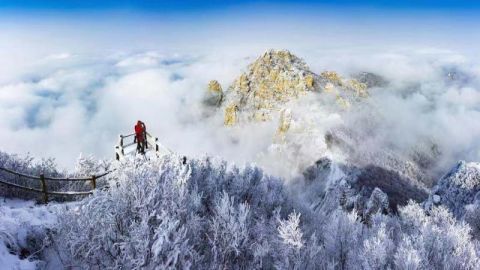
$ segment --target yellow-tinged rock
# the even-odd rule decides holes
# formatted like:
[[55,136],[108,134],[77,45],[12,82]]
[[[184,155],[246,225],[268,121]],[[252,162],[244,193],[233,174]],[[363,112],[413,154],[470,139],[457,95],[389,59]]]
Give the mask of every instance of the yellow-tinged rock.
[[326,84],[324,88],[325,92],[331,93],[331,91],[332,93],[334,89],[334,85],[333,84],[329,82],[329,83]]
[[237,120],[237,108],[238,108],[236,104],[229,104],[225,109],[224,121],[224,125],[228,126],[232,126],[236,124]]
[[214,80],[213,80],[209,82],[207,92],[203,100],[204,104],[208,105],[209,106],[220,106],[223,101],[224,95],[222,88],[218,81]]
[[336,100],[340,107],[344,108],[342,109],[346,109],[350,108],[351,105],[349,101],[340,96],[337,96]]
[[237,84],[241,92],[246,93],[249,91],[249,82],[248,78],[246,74],[242,74],[239,79],[238,78]]
[[[243,120],[258,121],[264,121],[271,118],[283,108],[286,103],[308,93],[308,92],[317,90],[326,83],[330,83],[332,90],[335,87],[341,87],[342,80],[338,74],[334,72],[324,72],[323,75],[329,78],[323,80],[309,70],[304,61],[287,51],[270,50],[265,53],[254,61],[242,75],[237,78],[226,93],[224,105],[225,115],[225,125],[231,125]],[[238,106],[234,109],[231,104],[235,104]]]
[[356,96],[359,97],[368,97],[367,84],[356,81],[358,80],[353,79],[348,81],[348,86],[356,92]]
[[321,76],[330,81],[331,83],[336,84],[342,86],[343,84],[342,78],[340,76],[337,72],[331,71],[325,71],[321,73]]
[[208,91],[215,94],[223,93],[222,88],[218,81],[214,80],[211,80],[208,85]]
[[273,81],[277,81],[278,75],[279,75],[279,71],[275,69],[274,69],[270,71],[270,80]]
[[277,53],[280,58],[281,58],[286,62],[291,62],[292,58],[292,54],[288,51],[284,50],[280,51],[277,52]]
[[[287,106],[287,103],[311,92],[318,92],[322,89],[324,93],[331,93],[331,98],[336,98],[336,102],[339,107],[346,109],[352,106],[353,102],[359,101],[358,97],[368,97],[367,85],[353,79],[349,80],[341,77],[336,71],[325,71],[318,75],[310,71],[304,61],[287,51],[269,50],[249,65],[247,70],[236,79],[226,92],[222,105],[224,109],[224,124],[230,126],[238,124],[242,121],[265,121],[269,120]],[[290,128],[286,121],[286,116],[282,114],[277,133],[282,135]],[[212,82],[209,86],[213,91],[217,91],[220,86]]]
[[292,119],[291,113],[291,109],[282,109],[280,112],[279,124],[276,132],[274,140],[275,140],[280,143],[285,141],[286,134],[290,128]]
[[263,122],[267,121],[271,119],[270,115],[267,112],[263,111],[256,111],[253,117],[255,121],[259,122]]
[[278,133],[285,133],[289,130],[291,123],[292,118],[290,109],[282,109],[280,113],[280,118],[279,122]]
[[312,75],[310,74],[306,76],[305,77],[305,84],[307,87],[308,88],[313,88],[314,84],[314,79]]
[[257,91],[254,92],[254,96],[259,99],[264,100],[271,98],[272,93],[269,89],[267,85],[263,82],[261,82],[258,86],[258,87]]
[[274,105],[271,103],[267,102],[263,100],[259,100],[255,105],[255,108],[258,110],[263,110],[261,109],[270,110],[272,109]]

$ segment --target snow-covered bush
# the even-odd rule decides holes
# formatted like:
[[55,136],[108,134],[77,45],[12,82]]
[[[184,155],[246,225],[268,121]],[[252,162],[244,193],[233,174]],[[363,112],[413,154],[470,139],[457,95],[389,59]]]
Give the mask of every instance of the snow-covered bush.
[[[169,155],[161,159],[149,161],[133,160],[120,165],[109,180],[109,188],[96,191],[94,195],[74,205],[70,205],[58,213],[61,217],[55,235],[58,251],[64,264],[82,269],[477,269],[479,244],[472,238],[470,226],[458,221],[444,207],[435,207],[427,211],[417,203],[412,202],[399,209],[398,215],[374,209],[372,200],[368,219],[358,212],[346,210],[342,205],[342,196],[325,197],[321,203],[308,201],[315,196],[303,197],[298,186],[292,189],[281,180],[264,174],[260,169],[250,166],[239,168],[218,160],[208,158],[189,160],[184,164],[181,157]],[[382,199],[374,205],[383,205],[387,202]],[[325,192],[323,196],[337,193]]]
[[452,168],[447,174],[442,177],[432,189],[432,193],[429,198],[424,204],[427,209],[439,204],[443,205],[451,211],[456,218],[462,218],[466,211],[466,206],[473,203],[477,194],[480,192],[480,164],[472,162],[468,163],[464,161],[460,161],[457,165]]
[[300,214],[294,213],[290,214],[287,220],[284,221],[280,220],[280,225],[278,228],[279,234],[282,240],[286,245],[291,247],[294,250],[300,250],[304,245],[303,234],[300,228],[299,229],[300,223]]
[[[480,238],[480,200],[477,200],[472,204],[468,205],[465,207],[466,211],[464,218],[465,220],[470,226],[472,230],[472,234],[478,239]],[[478,196],[479,198],[477,199],[480,199],[480,196]],[[479,191],[478,195],[480,195]]]
[[[400,218],[405,234],[401,240],[399,249],[395,259],[398,268],[406,267],[411,269],[414,265],[421,265],[420,269],[478,269],[478,242],[472,240],[471,230],[469,226],[464,223],[460,223],[456,221],[451,213],[444,207],[434,207],[428,215],[419,204],[411,202],[408,205],[400,210]],[[401,257],[406,256],[407,262],[403,263]]]
[[326,254],[326,259],[330,261],[330,265],[334,265],[336,269],[353,269],[361,264],[360,252],[363,244],[362,241],[364,237],[363,233],[364,231],[363,225],[359,222],[359,218],[356,212],[347,213],[341,210],[336,210],[331,216],[326,226],[324,233],[325,248]]
[[378,227],[374,227],[373,234],[371,237],[366,238],[363,244],[363,256],[361,256],[363,263],[363,269],[387,269],[391,268],[392,264],[393,255],[394,255],[395,244],[393,241],[391,233],[388,229],[385,223],[381,223]]
[[[106,160],[99,160],[90,155],[86,156],[81,154],[78,158],[75,165],[73,173],[69,174],[69,177],[76,178],[89,178],[95,175],[96,176],[100,175],[113,169],[111,162]],[[67,182],[60,182],[61,186],[60,191],[90,191],[92,188],[92,181],[69,181]],[[112,181],[111,175],[107,174],[106,176],[96,179],[96,188],[103,188],[107,186],[109,181]],[[81,199],[85,196],[77,196],[73,199]],[[72,199],[72,195],[68,197],[63,197],[63,199]]]
[[422,262],[421,254],[414,246],[412,237],[408,235],[405,235],[404,238],[397,249],[397,251],[394,256],[395,269],[410,270],[414,270],[423,269]]
[[84,265],[89,268],[115,269],[119,267],[128,269],[149,268],[186,268],[190,266],[205,268],[227,268],[262,267],[265,261],[274,261],[273,250],[258,252],[262,242],[272,242],[272,238],[276,237],[273,226],[265,228],[265,224],[275,224],[277,216],[272,213],[278,208],[289,210],[285,193],[279,180],[265,175],[257,168],[247,167],[242,170],[234,167],[228,168],[227,163],[207,159],[189,161],[185,166],[177,156],[170,156],[162,160],[145,163],[138,161],[124,164],[115,174],[118,178],[118,184],[111,182],[109,190],[99,191],[93,196],[83,201],[76,209],[65,209],[58,234],[65,246],[66,258],[72,257],[72,265]]
[[[42,173],[47,177],[59,178],[68,177],[74,178],[76,177],[81,178],[90,177],[93,175],[98,175],[109,170],[111,166],[109,162],[101,160],[99,161],[91,156],[80,156],[77,161],[74,172],[70,174],[64,171],[58,169],[54,159],[51,158],[47,159],[36,160],[29,155],[24,156],[12,155],[0,151],[0,167],[8,169],[20,173],[37,177]],[[91,190],[92,186],[90,181],[52,181],[46,180],[47,191],[86,191]],[[13,174],[0,170],[0,179],[7,182],[32,188],[41,189],[41,185],[40,180],[26,178],[17,176]],[[2,185],[0,191],[0,196],[13,198],[32,199],[40,199],[40,194]],[[81,199],[81,196],[74,197],[70,196],[50,196],[49,200],[65,201],[66,200]],[[98,179],[97,183],[97,187],[105,186],[110,176]]]
[[232,268],[236,263],[246,264],[252,255],[249,252],[249,245],[251,245],[249,237],[250,230],[249,226],[251,222],[249,212],[249,206],[245,203],[235,205],[234,198],[229,196],[225,191],[216,204],[213,216],[210,220],[209,225],[209,236],[208,240],[211,247],[212,255],[212,260],[214,260],[214,265],[220,265],[224,268]]
[[[22,157],[17,155],[8,154],[0,151],[0,167],[12,170],[13,171],[29,175],[37,176],[43,173],[54,178],[63,174],[59,170],[58,172],[54,159],[49,159],[35,160],[32,156],[28,155]],[[4,171],[0,171],[0,179],[7,182],[19,185],[41,189],[40,181],[38,180],[22,178]],[[21,190],[16,188],[8,187],[1,185],[0,192],[0,196],[13,198],[34,199],[38,199],[38,194]],[[48,187],[52,190],[58,190],[61,184],[53,182],[54,183],[48,183]]]
[[30,201],[26,201],[5,199],[0,199],[0,269],[41,269],[46,264],[41,261],[43,249],[47,244],[47,237],[49,229],[55,225],[56,217],[49,208],[54,206],[38,206],[34,207],[34,203]]
[[319,243],[319,239],[314,232],[309,238],[305,237],[301,227],[301,213],[292,212],[286,220],[279,220],[278,231],[280,243],[277,246],[276,250],[280,256],[277,260],[275,267],[279,269],[317,269],[321,267],[324,256],[324,248]]

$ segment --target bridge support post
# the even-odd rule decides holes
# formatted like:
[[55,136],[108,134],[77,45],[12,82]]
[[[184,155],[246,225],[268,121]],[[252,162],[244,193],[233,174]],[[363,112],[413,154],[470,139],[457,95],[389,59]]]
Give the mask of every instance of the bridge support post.
[[41,174],[40,177],[41,184],[43,195],[43,200],[46,205],[48,202],[47,186],[46,185],[44,174]]
[[120,159],[120,146],[116,145],[118,146],[115,146],[115,158],[118,162]]
[[123,135],[119,135],[119,146],[122,147],[123,147]]
[[96,176],[94,175],[92,175],[91,184],[92,184],[92,188],[93,190],[96,189]]

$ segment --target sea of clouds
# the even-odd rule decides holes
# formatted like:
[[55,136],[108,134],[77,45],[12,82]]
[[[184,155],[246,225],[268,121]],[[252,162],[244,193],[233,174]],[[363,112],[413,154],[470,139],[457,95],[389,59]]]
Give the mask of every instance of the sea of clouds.
[[[434,31],[431,36],[424,36],[425,26],[415,33],[418,43],[411,45],[412,33],[406,34],[406,26],[391,43],[384,39],[390,36],[387,29],[377,27],[369,33],[346,28],[348,21],[334,29],[331,22],[314,30],[289,26],[274,28],[274,19],[265,24],[273,29],[268,31],[234,22],[230,25],[218,26],[210,20],[192,29],[185,23],[177,25],[157,23],[129,24],[70,22],[66,25],[52,21],[41,23],[36,20],[19,23],[13,19],[2,21],[3,30],[0,38],[0,150],[18,154],[30,153],[36,157],[54,157],[61,166],[71,168],[79,154],[92,154],[100,158],[113,158],[118,135],[132,132],[134,123],[140,119],[146,123],[148,131],[159,138],[162,144],[174,151],[190,156],[216,155],[239,163],[261,161],[259,155],[270,147],[277,123],[269,123],[232,130],[223,127],[222,112],[207,119],[201,102],[209,80],[217,79],[225,89],[254,59],[269,48],[288,49],[305,60],[313,71],[335,70],[346,75],[367,71],[382,75],[389,83],[388,87],[372,89],[368,102],[376,109],[338,116],[335,112],[316,108],[312,100],[305,101],[308,106],[304,111],[312,113],[312,121],[322,128],[321,134],[338,125],[345,125],[357,129],[368,129],[361,121],[370,117],[374,118],[376,127],[365,141],[368,147],[394,147],[400,151],[410,148],[421,139],[431,139],[438,145],[444,155],[443,163],[447,167],[459,159],[480,161],[480,66],[467,45],[451,46],[452,40],[459,37],[459,32],[452,36]],[[402,33],[405,38],[406,44],[398,44]],[[455,73],[456,80],[449,80],[448,73]],[[308,158],[318,155],[312,146],[312,151]],[[297,29],[304,29],[304,41]],[[284,36],[290,32],[293,39]],[[138,26],[148,25],[147,30]]]

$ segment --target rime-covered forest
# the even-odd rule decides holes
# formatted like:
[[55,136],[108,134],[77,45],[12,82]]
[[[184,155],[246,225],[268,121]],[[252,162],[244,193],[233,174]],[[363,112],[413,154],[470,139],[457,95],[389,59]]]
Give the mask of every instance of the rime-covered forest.
[[[477,187],[479,178],[479,165],[461,163],[442,179],[436,188],[448,197],[445,204],[435,205],[433,197],[422,202],[410,201],[391,212],[387,195],[376,187],[367,199],[352,193],[354,184],[351,176],[337,171],[343,169],[337,164],[329,162],[311,169],[315,176],[292,185],[285,185],[282,179],[270,176],[255,166],[237,167],[222,160],[210,158],[189,159],[184,163],[182,157],[171,154],[161,159],[145,162],[141,159],[133,159],[117,167],[115,172],[99,184],[100,188],[92,196],[76,202],[53,203],[45,210],[53,221],[36,223],[29,220],[20,223],[15,230],[8,221],[2,218],[0,240],[1,249],[12,254],[29,253],[28,260],[37,267],[49,269],[69,268],[90,269],[338,269],[478,269],[479,262],[480,198],[467,188]],[[13,167],[29,173],[40,170],[62,175],[50,162],[33,163],[31,159],[0,153],[0,165]],[[84,176],[116,165],[87,157],[80,157],[74,172]]]

